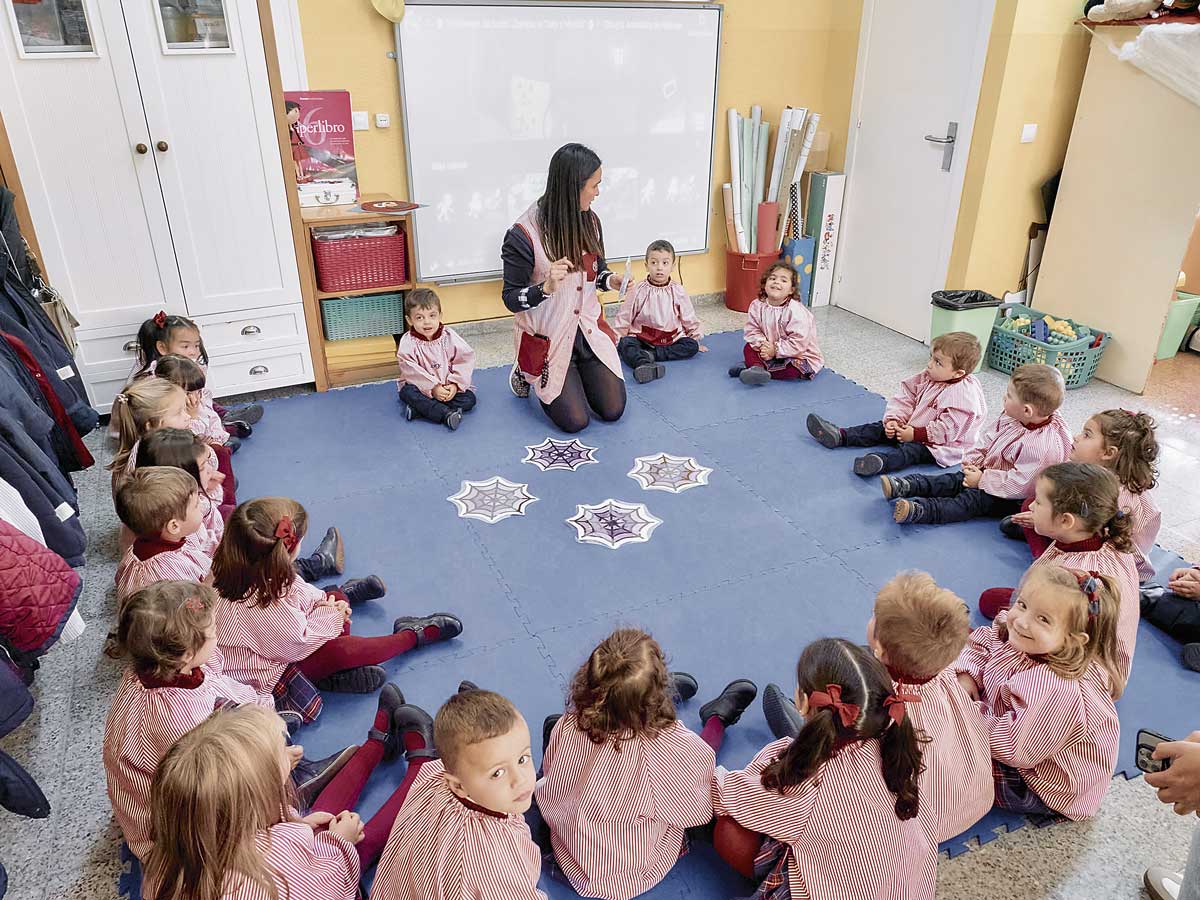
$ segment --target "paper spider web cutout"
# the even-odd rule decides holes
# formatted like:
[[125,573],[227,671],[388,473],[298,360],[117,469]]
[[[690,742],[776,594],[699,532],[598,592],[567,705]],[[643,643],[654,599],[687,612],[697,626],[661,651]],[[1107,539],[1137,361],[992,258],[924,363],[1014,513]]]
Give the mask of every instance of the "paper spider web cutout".
[[534,465],[543,471],[562,469],[573,471],[583,465],[600,462],[592,455],[598,448],[585,445],[576,439],[562,441],[547,437],[541,444],[526,446],[527,453],[522,462]]
[[447,498],[457,509],[459,517],[478,519],[491,525],[511,516],[525,515],[526,506],[538,499],[528,491],[528,485],[515,483],[498,476],[482,481],[463,481],[460,490],[455,494]]
[[634,504],[613,499],[609,499],[597,504],[591,505],[579,504],[575,515],[565,521],[576,530],[576,541],[583,543],[594,543],[614,550],[627,543],[646,542],[662,520],[651,514],[644,504]]
[[694,487],[707,485],[712,469],[701,465],[692,457],[674,456],[664,453],[636,458],[634,468],[626,474],[633,479],[645,490],[656,490],[679,493]]

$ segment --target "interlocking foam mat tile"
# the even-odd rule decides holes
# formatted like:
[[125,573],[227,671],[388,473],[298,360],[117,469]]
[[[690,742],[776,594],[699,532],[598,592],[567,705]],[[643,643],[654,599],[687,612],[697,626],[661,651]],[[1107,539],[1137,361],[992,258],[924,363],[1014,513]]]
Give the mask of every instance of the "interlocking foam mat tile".
[[[939,527],[897,527],[874,479],[859,479],[849,470],[855,450],[827,451],[808,436],[804,421],[810,411],[847,425],[880,418],[885,401],[828,369],[813,380],[748,388],[726,373],[740,358],[740,332],[707,337],[710,353],[669,365],[666,379],[641,386],[628,380],[628,411],[619,423],[596,422],[573,438],[594,449],[595,462],[570,470],[543,470],[522,461],[529,445],[572,438],[557,432],[533,401],[518,400],[509,393],[507,367],[477,372],[478,406],[455,433],[428,422],[404,422],[392,382],[272,401],[235,461],[242,498],[287,494],[305,503],[310,515],[308,547],[333,523],[344,533],[348,577],[376,573],[389,585],[386,598],[355,611],[355,634],[385,633],[396,615],[448,610],[462,617],[466,631],[453,642],[418,649],[386,665],[409,699],[433,712],[464,677],[510,696],[523,712],[535,737],[546,714],[561,712],[567,681],[598,640],[619,624],[648,628],[662,642],[673,667],[696,675],[701,693],[679,709],[684,722],[695,728],[698,706],[736,677],[791,685],[797,653],[809,640],[826,635],[863,640],[876,589],[900,569],[925,568],[974,606],[981,589],[1015,584],[1030,561],[1026,545],[1001,538],[992,520]],[[1132,680],[1119,706],[1124,734],[1117,772],[1132,776],[1134,734],[1143,727],[1180,737],[1192,729],[1199,676],[1181,667],[1178,644],[1149,626],[1141,627]],[[566,520],[582,505],[610,499],[640,504],[661,521],[647,541],[609,548],[577,541]],[[698,841],[650,897],[706,900],[748,894],[752,889]],[[329,694],[320,720],[297,735],[312,759],[363,739],[376,698]],[[465,480],[482,481],[496,475],[522,485],[536,498],[521,514],[491,524],[459,515],[448,499]],[[690,458],[713,470],[707,483],[679,493],[643,490],[628,474],[636,457],[662,452]],[[728,733],[718,761],[728,767],[742,766],[771,737],[757,702]],[[995,810],[968,832],[942,847],[952,855],[1027,823],[1019,816]],[[402,761],[379,767],[359,804],[364,816],[373,813],[403,777]],[[575,896],[564,884],[544,876],[542,887],[554,898]],[[1154,560],[1162,573],[1178,564],[1178,558],[1161,551]],[[120,891],[137,900],[136,875],[124,875]]]

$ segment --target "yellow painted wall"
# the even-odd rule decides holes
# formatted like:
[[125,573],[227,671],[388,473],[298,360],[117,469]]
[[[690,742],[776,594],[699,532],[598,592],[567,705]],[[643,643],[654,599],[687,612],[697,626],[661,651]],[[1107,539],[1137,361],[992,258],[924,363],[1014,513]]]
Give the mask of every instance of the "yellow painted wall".
[[[949,287],[980,288],[998,295],[1017,288],[1031,223],[1046,221],[1039,187],[1062,167],[1087,60],[1089,37],[1074,21],[1082,8],[1078,0],[997,0],[977,115],[947,283]],[[1027,145],[1018,141],[1024,123],[1038,124],[1037,140]]]
[[[727,130],[723,128],[725,110],[735,106],[747,113],[752,103],[762,105],[764,118],[775,126],[785,105],[806,106],[821,113],[831,133],[830,168],[843,165],[862,0],[726,0],[723,24],[713,198],[709,253],[684,257],[682,264],[687,286],[693,294],[724,290],[725,232],[720,185],[729,178]],[[361,190],[408,197],[397,66],[386,54],[394,48],[392,25],[376,13],[368,0],[298,0],[309,85],[313,89],[349,89],[354,110],[391,113],[393,127],[354,133]],[[500,299],[498,281],[438,288],[447,321],[466,321],[507,315]]]

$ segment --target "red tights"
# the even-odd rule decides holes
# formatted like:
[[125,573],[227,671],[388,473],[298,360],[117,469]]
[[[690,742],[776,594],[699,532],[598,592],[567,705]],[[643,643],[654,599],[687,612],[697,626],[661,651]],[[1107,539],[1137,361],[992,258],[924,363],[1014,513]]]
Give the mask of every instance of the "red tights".
[[[1038,559],[1050,545],[1051,541],[1039,534],[1032,527],[1022,528],[1034,559]],[[1029,510],[1032,502],[1032,498],[1024,500],[1020,511],[1025,512]]]
[[744,344],[744,362],[747,367],[760,367],[768,369],[773,380],[796,380],[804,377],[801,371],[795,366],[790,364],[774,369],[769,368],[768,363],[748,344]]
[[724,723],[716,716],[711,716],[704,725],[699,737],[713,749],[714,753],[718,753],[722,743],[725,730]]
[[417,644],[417,635],[411,630],[404,630],[396,634],[366,637],[350,635],[350,625],[347,621],[342,635],[330,640],[299,663],[300,670],[312,681],[318,681],[336,672],[360,666],[379,664],[413,649]]

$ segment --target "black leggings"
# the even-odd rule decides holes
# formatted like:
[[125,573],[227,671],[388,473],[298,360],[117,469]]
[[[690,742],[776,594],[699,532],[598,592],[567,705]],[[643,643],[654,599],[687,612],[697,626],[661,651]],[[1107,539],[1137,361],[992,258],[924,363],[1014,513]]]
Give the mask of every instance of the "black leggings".
[[559,397],[549,404],[541,403],[542,409],[558,428],[567,433],[575,433],[585,429],[590,420],[589,409],[604,421],[616,421],[622,416],[626,403],[626,391],[624,381],[610,370],[593,352],[581,330],[576,330],[571,359]]

